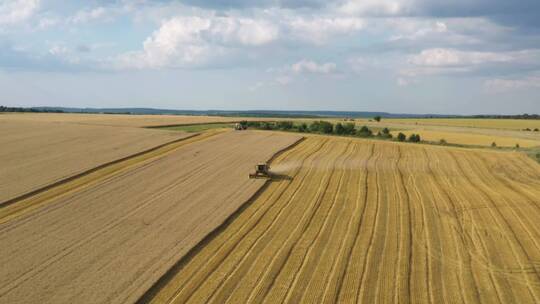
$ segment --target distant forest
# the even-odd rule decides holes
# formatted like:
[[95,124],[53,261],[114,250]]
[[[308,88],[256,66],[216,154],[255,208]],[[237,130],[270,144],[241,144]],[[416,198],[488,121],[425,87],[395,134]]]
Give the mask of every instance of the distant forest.
[[15,107],[10,107],[0,106],[0,112],[21,112],[40,113],[64,113],[64,111],[59,109],[43,109],[35,108]]
[[536,119],[540,119],[540,115],[538,114],[521,114],[519,115],[475,115],[471,116],[471,118],[490,119]]
[[272,117],[295,118],[321,118],[325,117],[342,118],[370,118],[378,116],[384,118],[460,118],[483,119],[540,119],[540,114],[501,115],[452,115],[430,114],[398,114],[382,112],[364,112],[316,111],[283,111],[259,110],[237,111],[209,110],[204,110],[200,111],[194,110],[174,110],[143,108],[125,108],[121,109],[115,108],[75,108],[53,107],[8,107],[0,105],[0,112],[19,112],[42,113],[75,113],[98,114],[124,114],[139,115],[143,114],[158,115],[194,115],[248,117]]

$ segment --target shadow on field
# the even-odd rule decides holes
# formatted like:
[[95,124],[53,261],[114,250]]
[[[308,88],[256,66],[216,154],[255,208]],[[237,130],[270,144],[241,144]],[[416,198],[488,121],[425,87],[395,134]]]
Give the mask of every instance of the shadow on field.
[[289,180],[289,181],[294,179],[292,177],[285,174],[271,174],[271,176],[270,181],[274,181]]

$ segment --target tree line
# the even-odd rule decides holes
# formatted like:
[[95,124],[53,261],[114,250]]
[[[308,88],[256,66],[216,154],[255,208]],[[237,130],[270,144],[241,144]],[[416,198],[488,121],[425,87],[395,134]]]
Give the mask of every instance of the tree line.
[[327,121],[320,120],[309,123],[303,122],[299,123],[295,123],[291,121],[279,121],[275,122],[255,121],[243,121],[239,123],[246,127],[263,130],[273,130],[321,134],[347,136],[353,136],[365,138],[375,138],[392,140],[392,139],[403,142],[405,141],[414,142],[421,142],[421,138],[419,134],[410,134],[408,138],[404,133],[400,133],[394,138],[389,129],[385,128],[375,133],[373,130],[366,126],[362,126],[358,129],[355,124],[350,122],[346,123],[339,122],[334,124]]
[[530,114],[524,113],[526,114],[510,115],[474,115],[469,117],[473,118],[490,119],[526,119],[524,120],[531,119],[540,119],[540,115],[538,114]]
[[64,111],[60,110],[54,110],[30,108],[18,107],[12,107],[0,106],[0,112],[21,112],[40,113],[64,113]]

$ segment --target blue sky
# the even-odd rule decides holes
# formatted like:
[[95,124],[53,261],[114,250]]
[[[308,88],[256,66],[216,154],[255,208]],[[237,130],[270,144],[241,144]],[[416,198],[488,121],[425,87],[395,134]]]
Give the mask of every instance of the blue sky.
[[0,0],[0,104],[12,106],[125,107],[145,107],[183,109],[209,109],[342,110],[461,114],[486,113],[540,113],[540,1],[536,0],[341,0],[333,1],[311,0],[197,0],[175,1],[158,0],[74,1],[46,0]]

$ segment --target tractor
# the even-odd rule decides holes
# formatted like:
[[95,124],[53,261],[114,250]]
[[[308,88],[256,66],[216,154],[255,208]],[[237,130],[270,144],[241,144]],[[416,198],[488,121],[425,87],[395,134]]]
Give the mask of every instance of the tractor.
[[237,131],[247,130],[247,123],[241,122],[240,123],[236,123],[234,129]]

